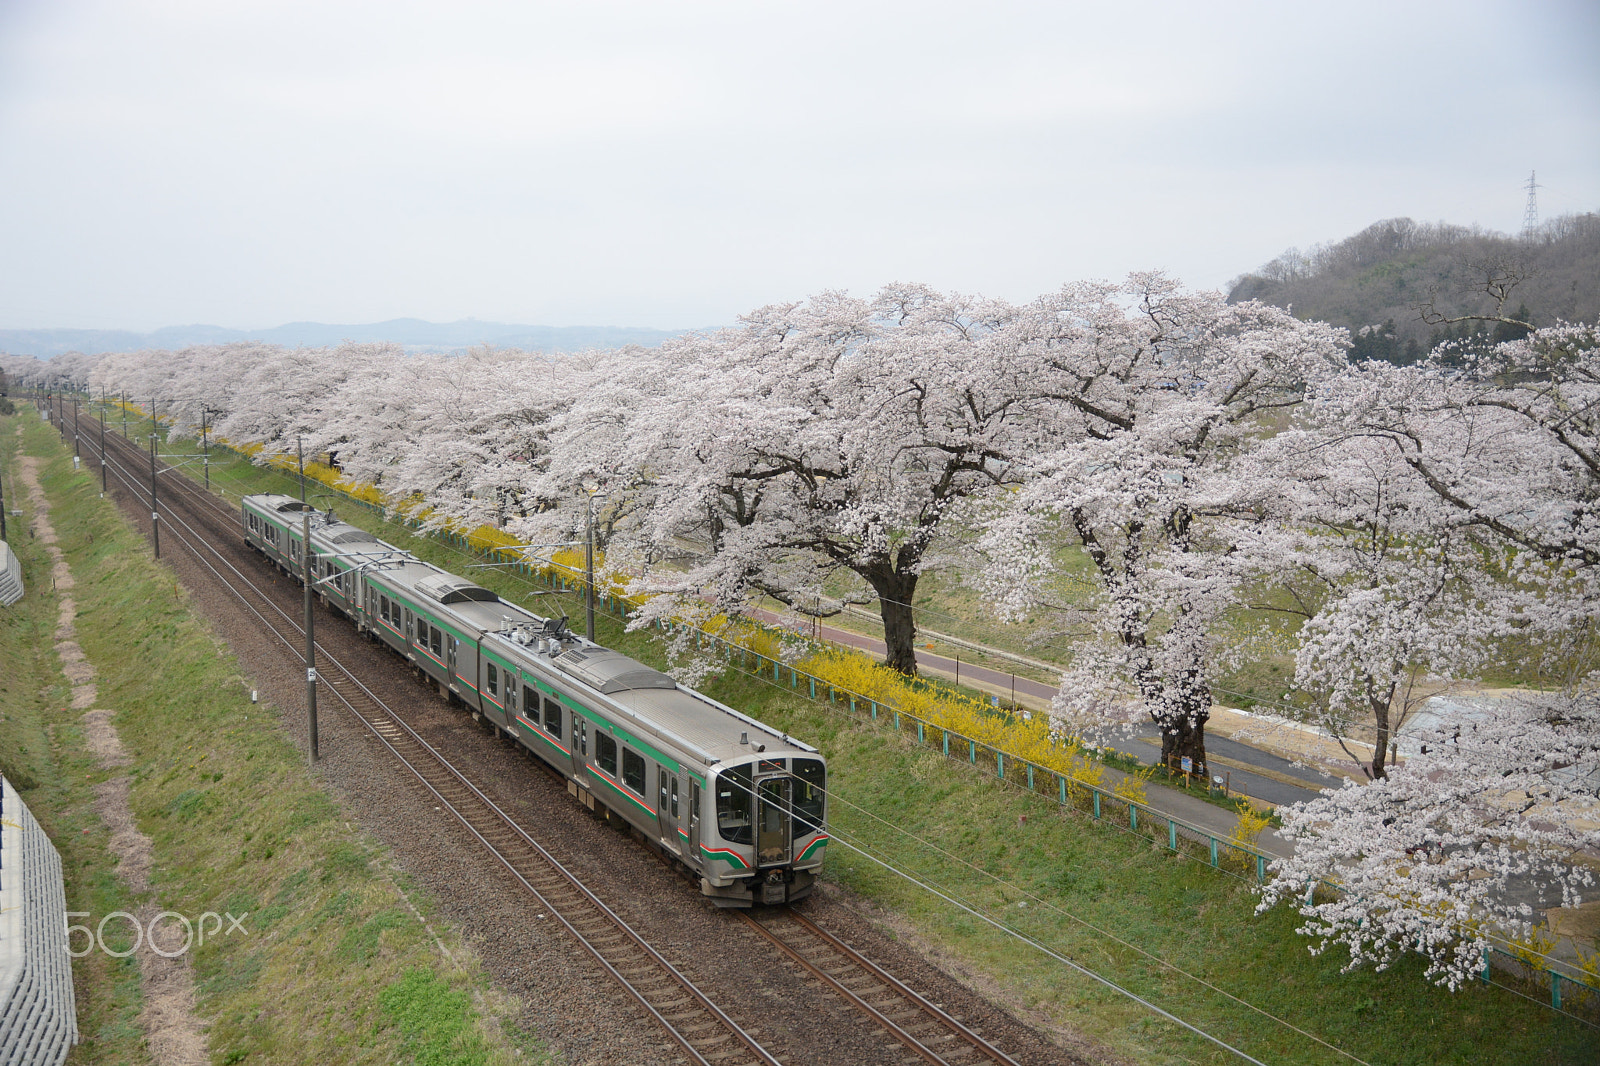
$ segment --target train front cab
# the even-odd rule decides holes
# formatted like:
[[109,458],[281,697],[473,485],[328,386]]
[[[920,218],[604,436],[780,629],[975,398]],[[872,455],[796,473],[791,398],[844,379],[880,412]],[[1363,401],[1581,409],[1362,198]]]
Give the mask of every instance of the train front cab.
[[720,907],[791,904],[812,893],[829,837],[826,832],[826,769],[822,758],[787,754],[768,758],[761,757],[719,768],[712,783],[712,817],[702,820],[701,856],[703,860],[702,891]]

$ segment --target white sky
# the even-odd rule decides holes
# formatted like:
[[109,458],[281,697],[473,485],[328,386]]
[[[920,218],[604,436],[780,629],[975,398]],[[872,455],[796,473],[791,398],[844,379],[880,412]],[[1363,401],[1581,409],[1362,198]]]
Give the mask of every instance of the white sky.
[[1600,209],[1600,6],[1591,2],[1067,3],[414,3],[0,0],[0,327],[150,328],[198,321],[250,329],[296,320],[354,323],[397,317],[680,327],[721,324],[754,307],[837,287],[864,294],[893,279],[1024,300],[1068,281],[1163,267],[1194,286],[1217,287],[1291,246],[1334,240],[1395,214],[1518,231],[1528,171],[1539,170],[1541,215]]

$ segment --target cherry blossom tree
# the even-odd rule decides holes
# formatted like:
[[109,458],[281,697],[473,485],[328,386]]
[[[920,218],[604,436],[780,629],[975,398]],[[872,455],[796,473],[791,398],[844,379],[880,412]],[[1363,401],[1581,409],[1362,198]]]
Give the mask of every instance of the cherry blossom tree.
[[[1283,495],[1269,521],[1255,524],[1236,546],[1251,562],[1271,595],[1245,599],[1254,610],[1284,612],[1300,618],[1294,685],[1312,698],[1302,715],[1336,738],[1364,774],[1384,777],[1391,747],[1413,712],[1438,691],[1441,683],[1475,669],[1517,624],[1521,601],[1495,564],[1505,553],[1478,526],[1439,502],[1387,442],[1317,418],[1317,402],[1300,409],[1307,427],[1281,432],[1262,445],[1256,460],[1279,471]],[[1429,376],[1373,361],[1340,374],[1341,385],[1365,379],[1368,387],[1396,398],[1404,390],[1432,392]],[[1351,742],[1373,744],[1370,759],[1351,749]]]
[[[1490,939],[1528,935],[1533,898],[1574,906],[1591,879],[1576,854],[1600,845],[1595,826],[1600,773],[1600,675],[1594,671],[1600,576],[1595,503],[1600,491],[1595,432],[1600,395],[1595,329],[1560,325],[1491,347],[1439,351],[1423,366],[1401,369],[1368,366],[1325,382],[1315,406],[1326,440],[1345,457],[1327,464],[1335,473],[1360,456],[1377,475],[1359,492],[1334,557],[1346,559],[1323,626],[1310,626],[1298,666],[1334,700],[1377,696],[1401,659],[1464,668],[1507,632],[1518,632],[1561,669],[1551,690],[1477,701],[1471,710],[1418,737],[1422,751],[1366,788],[1344,788],[1285,814],[1285,832],[1296,840],[1295,856],[1278,864],[1262,906],[1300,897],[1318,879],[1340,885],[1338,896],[1301,899],[1306,932],[1349,949],[1351,965],[1387,965],[1400,950],[1417,950],[1429,960],[1429,976],[1454,988],[1480,969]],[[1357,551],[1364,522],[1371,550]]]
[[[1595,795],[1600,776],[1600,703],[1591,690],[1542,701],[1511,699],[1483,715],[1422,735],[1425,751],[1371,784],[1327,790],[1317,800],[1282,808],[1283,835],[1295,842],[1294,856],[1276,861],[1258,912],[1285,901],[1296,902],[1307,921],[1298,931],[1319,939],[1314,954],[1340,945],[1349,952],[1348,970],[1368,963],[1384,970],[1402,953],[1415,950],[1428,961],[1427,976],[1454,989],[1483,972],[1487,947],[1497,939],[1527,938],[1536,917],[1534,904],[1576,906],[1594,877],[1581,855],[1600,847]],[[1323,882],[1338,885],[1337,891],[1312,892]]]
[[426,502],[429,522],[505,527],[509,521],[550,505],[536,496],[534,486],[540,481],[550,419],[566,407],[586,376],[584,358],[482,348],[461,356],[418,355],[378,363],[351,377],[337,393],[338,403],[315,438],[318,448],[336,451],[345,472],[399,499],[416,498]]
[[[876,595],[884,627],[888,666],[915,674],[913,602],[930,547],[959,501],[1017,483],[1018,459],[1054,437],[1055,418],[1039,400],[1033,360],[1016,345],[1017,309],[1001,302],[946,296],[918,286],[890,286],[869,301],[828,292],[802,304],[774,305],[750,314],[740,327],[683,339],[621,359],[563,417],[552,460],[552,485],[602,484],[635,517],[619,525],[610,547],[613,559],[634,569],[639,587],[657,595],[638,621],[710,605],[718,611],[744,613],[761,593],[808,614],[838,609],[826,583],[840,571],[853,574]],[[686,546],[702,553],[684,562]]]
[[1230,549],[1241,528],[1267,511],[1281,493],[1278,474],[1250,458],[1276,419],[1303,400],[1307,383],[1344,366],[1342,332],[1257,303],[1230,305],[1217,293],[1188,293],[1160,274],[1135,274],[1125,286],[1081,285],[1040,300],[1031,308],[1026,346],[1064,428],[1065,445],[1032,461],[1029,481],[981,542],[990,559],[983,581],[1002,614],[1015,616],[1042,605],[1060,544],[1076,544],[1085,552],[1101,592],[1086,613],[1097,632],[1078,641],[1054,711],[1064,730],[1144,715],[1161,727],[1163,760],[1189,756],[1197,770],[1205,769],[1204,727],[1211,710],[1210,671],[1226,649],[1216,642],[1216,624],[1243,577]]

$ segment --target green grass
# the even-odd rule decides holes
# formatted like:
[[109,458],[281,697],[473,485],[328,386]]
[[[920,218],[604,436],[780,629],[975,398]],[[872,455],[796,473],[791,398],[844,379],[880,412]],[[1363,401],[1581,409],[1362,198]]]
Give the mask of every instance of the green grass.
[[[243,915],[247,935],[214,936],[192,952],[199,1004],[214,1059],[225,1062],[402,1062],[434,1045],[434,1036],[407,1028],[381,997],[421,973],[468,1006],[448,1024],[448,1043],[474,1048],[472,1062],[502,1064],[543,1058],[539,1044],[514,1030],[515,1003],[495,993],[470,954],[456,942],[451,963],[411,912],[380,845],[346,825],[336,805],[277,726],[275,708],[250,703],[248,682],[189,607],[171,573],[152,560],[145,542],[99,494],[99,478],[77,471],[52,428],[20,415],[0,425],[0,441],[21,421],[30,453],[49,457],[42,479],[53,506],[51,518],[77,580],[78,640],[98,670],[99,706],[109,707],[133,764],[124,771],[103,771],[86,755],[78,712],[70,711],[49,638],[56,611],[41,550],[30,541],[19,546],[30,577],[21,611],[0,612],[0,644],[7,666],[0,694],[0,751],[36,784],[24,796],[65,854],[69,904],[98,917],[137,904],[113,875],[104,830],[89,807],[93,784],[125,771],[130,777],[133,814],[154,845],[153,895],[164,907],[193,917],[208,911]],[[148,1060],[136,1022],[139,994],[136,960],[111,961],[97,952],[76,963],[83,1043],[73,1062],[140,1062]]]
[[[865,724],[739,673],[705,684],[706,692],[822,747],[833,769],[831,827],[841,842],[831,847],[826,876],[887,910],[893,925],[950,953],[959,965],[992,977],[1013,1001],[1087,1034],[1140,1063],[1230,1063],[1237,1059],[842,846],[850,843],[935,884],[1006,926],[1033,937],[1268,1063],[1331,1063],[1352,1061],[1229,998],[1231,994],[1372,1064],[1593,1063],[1600,1034],[1506,989],[1475,986],[1452,994],[1424,983],[1421,964],[1411,959],[1389,971],[1340,973],[1341,955],[1311,956],[1294,914],[1282,908],[1258,918],[1250,882],[1165,849],[1165,841],[1129,834],[1061,809],[1050,799],[1009,788],[888,729]],[[351,507],[342,516],[443,566],[460,570],[468,554]],[[624,634],[616,619],[597,618],[599,639],[662,666],[660,648],[648,633]],[[294,479],[238,462],[224,474],[237,491],[294,490]],[[534,585],[502,571],[476,570],[472,576],[508,599],[527,602]],[[535,598],[534,608],[549,614],[557,603],[578,618],[581,602],[572,596]],[[1170,968],[1069,918],[1073,914],[1177,968]]]

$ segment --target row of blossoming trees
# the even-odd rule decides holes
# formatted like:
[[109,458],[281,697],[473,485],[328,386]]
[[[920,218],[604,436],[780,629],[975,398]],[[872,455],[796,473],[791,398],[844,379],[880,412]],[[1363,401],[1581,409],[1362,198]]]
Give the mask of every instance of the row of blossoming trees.
[[[1242,653],[1226,639],[1228,615],[1255,607],[1299,620],[1294,683],[1335,736],[1372,735],[1368,786],[1338,789],[1284,816],[1298,849],[1266,891],[1266,902],[1303,895],[1309,880],[1340,881],[1346,893],[1302,901],[1308,932],[1380,966],[1408,948],[1428,955],[1436,977],[1455,986],[1477,970],[1484,936],[1527,931],[1531,885],[1573,902],[1599,846],[1594,807],[1600,744],[1592,643],[1600,592],[1600,351],[1594,326],[1546,328],[1502,346],[1437,353],[1423,366],[1351,365],[1343,332],[1255,302],[1234,305],[1148,273],[1118,284],[1076,284],[1021,305],[896,284],[865,300],[836,292],[754,311],[733,327],[645,348],[557,356],[488,350],[450,358],[369,345],[299,350],[243,345],[109,356],[91,373],[90,388],[157,404],[181,432],[195,432],[205,410],[220,436],[282,452],[333,453],[347,475],[376,483],[390,500],[425,499],[432,521],[498,525],[530,545],[570,541],[600,489],[610,568],[652,597],[635,621],[741,613],[768,596],[802,613],[830,613],[852,598],[878,603],[892,667],[912,673],[918,579],[931,565],[962,567],[1004,617],[1058,610],[1078,635],[1053,716],[1064,731],[1145,716],[1161,727],[1163,755],[1203,759],[1213,676]],[[1422,740],[1424,751],[1396,768],[1387,753],[1422,680],[1473,675],[1514,638],[1554,682]],[[1055,572],[1068,546],[1082,550],[1099,585],[1092,604],[1052,604]]]

